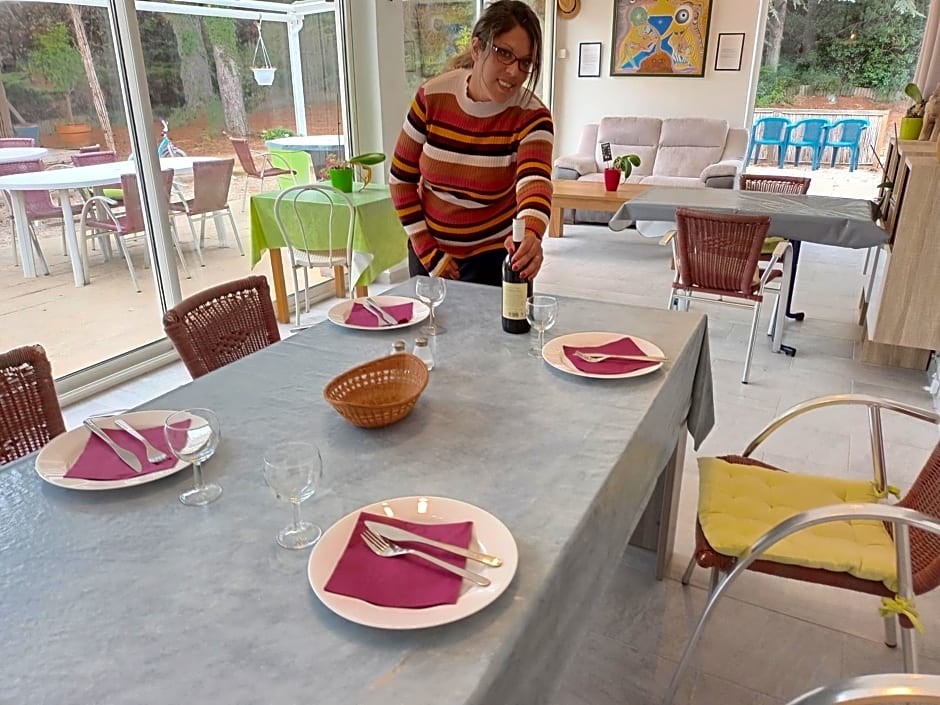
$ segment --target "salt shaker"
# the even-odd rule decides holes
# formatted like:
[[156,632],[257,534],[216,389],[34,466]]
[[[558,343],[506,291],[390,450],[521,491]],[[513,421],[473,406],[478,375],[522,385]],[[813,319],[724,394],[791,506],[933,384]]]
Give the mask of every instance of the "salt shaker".
[[414,347],[413,354],[423,361],[426,365],[428,370],[433,369],[434,363],[433,354],[431,350],[428,346],[428,339],[425,337],[416,338]]
[[396,340],[393,344],[391,351],[391,354],[404,353],[406,349],[405,341],[401,340]]

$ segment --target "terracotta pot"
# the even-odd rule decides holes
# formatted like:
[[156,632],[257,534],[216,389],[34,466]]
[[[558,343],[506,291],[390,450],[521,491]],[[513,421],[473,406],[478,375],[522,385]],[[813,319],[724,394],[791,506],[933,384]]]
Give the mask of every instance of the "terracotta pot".
[[605,168],[604,175],[605,187],[607,191],[616,191],[620,183],[622,177],[622,173],[619,169]]
[[58,138],[63,147],[70,148],[76,148],[89,144],[92,129],[89,123],[63,123],[56,125],[55,131]]

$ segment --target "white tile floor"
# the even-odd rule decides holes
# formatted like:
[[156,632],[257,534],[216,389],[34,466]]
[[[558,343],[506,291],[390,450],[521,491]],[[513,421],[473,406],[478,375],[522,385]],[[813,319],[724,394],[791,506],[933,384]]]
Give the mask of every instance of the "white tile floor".
[[[795,294],[794,309],[806,311],[806,321],[788,326],[786,341],[799,349],[795,358],[772,354],[764,338],[758,341],[749,386],[739,382],[750,313],[724,306],[708,307],[717,424],[701,450],[705,454],[739,453],[761,427],[792,404],[826,393],[856,392],[883,395],[929,408],[925,373],[863,364],[852,359],[859,328],[855,324],[863,252],[804,244]],[[882,627],[875,598],[750,574],[735,587],[708,631],[680,694],[679,703],[780,703],[809,689],[847,675],[900,669],[900,654],[881,645]],[[704,603],[704,571],[697,571],[693,588],[683,588],[676,580],[653,581],[647,555],[626,553],[614,583],[598,597],[594,616],[575,653],[553,705],[598,705],[657,702],[666,687],[690,630]],[[565,239],[545,241],[546,264],[536,283],[540,292],[663,308],[672,276],[667,249],[630,231],[618,234],[601,227],[567,226]],[[800,420],[768,441],[756,456],[796,471],[815,471],[849,477],[869,477],[867,428],[863,412],[832,408]],[[889,479],[903,488],[908,486],[938,438],[937,428],[900,418],[885,418]],[[74,428],[89,413],[135,405],[188,381],[186,372],[178,363],[65,410],[67,425]],[[695,455],[690,448],[686,459],[676,555],[670,574],[677,577],[691,553],[697,488]],[[921,638],[924,671],[940,673],[940,600],[928,596],[918,602],[928,634]],[[303,322],[321,321],[332,302],[324,302],[303,317]]]

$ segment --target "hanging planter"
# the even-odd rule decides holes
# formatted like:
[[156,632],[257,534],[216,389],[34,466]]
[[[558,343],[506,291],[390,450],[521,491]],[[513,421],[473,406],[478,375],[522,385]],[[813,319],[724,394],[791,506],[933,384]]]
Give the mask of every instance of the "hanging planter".
[[258,37],[251,67],[257,85],[266,86],[272,85],[274,80],[276,69],[271,63],[268,52],[264,43],[262,35],[262,22],[260,18],[257,24],[258,30]]

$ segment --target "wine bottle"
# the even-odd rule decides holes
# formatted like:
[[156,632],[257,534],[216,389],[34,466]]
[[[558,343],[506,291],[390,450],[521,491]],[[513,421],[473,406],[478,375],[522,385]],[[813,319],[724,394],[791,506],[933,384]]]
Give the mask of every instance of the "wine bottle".
[[[502,270],[502,327],[504,331],[515,334],[526,333],[530,331],[530,325],[526,317],[526,301],[532,294],[532,281],[526,282],[519,272],[513,271],[511,263],[512,256],[507,253]],[[517,251],[523,241],[525,230],[525,221],[518,218],[513,221],[512,234],[513,242]]]

